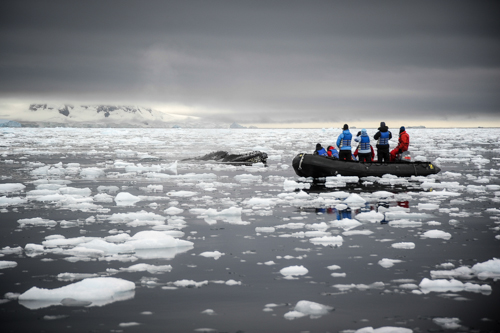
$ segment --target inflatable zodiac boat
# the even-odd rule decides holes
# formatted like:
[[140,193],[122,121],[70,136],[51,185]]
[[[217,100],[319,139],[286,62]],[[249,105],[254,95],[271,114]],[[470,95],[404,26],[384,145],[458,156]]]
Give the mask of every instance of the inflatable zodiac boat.
[[403,161],[387,163],[376,163],[378,162],[363,163],[356,161],[342,161],[328,157],[310,154],[300,153],[292,160],[292,165],[297,175],[301,177],[308,177],[319,178],[339,175],[346,176],[356,176],[360,177],[375,176],[380,177],[387,174],[403,177],[418,176],[425,176],[439,173],[441,169],[430,162],[413,162]]

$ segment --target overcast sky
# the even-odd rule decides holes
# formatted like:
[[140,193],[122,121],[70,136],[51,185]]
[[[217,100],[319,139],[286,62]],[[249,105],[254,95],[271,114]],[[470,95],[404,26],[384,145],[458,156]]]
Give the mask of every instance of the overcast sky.
[[427,125],[432,122],[453,121],[482,122],[500,126],[500,1],[328,1],[190,1],[24,1],[1,1],[0,8],[0,104],[4,109],[13,104],[38,102],[132,104],[151,107],[168,112],[209,116],[219,120],[259,124],[329,122],[346,123],[373,122],[375,128],[380,121]]

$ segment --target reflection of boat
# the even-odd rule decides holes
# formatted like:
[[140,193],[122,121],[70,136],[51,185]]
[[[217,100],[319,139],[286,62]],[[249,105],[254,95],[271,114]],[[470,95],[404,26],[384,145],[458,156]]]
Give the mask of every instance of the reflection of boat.
[[425,176],[438,173],[442,170],[430,162],[402,162],[380,163],[373,162],[371,163],[361,163],[357,161],[342,161],[328,157],[310,154],[300,153],[292,160],[292,165],[297,175],[303,177],[311,177],[316,178],[340,175],[345,176],[356,176],[361,177],[372,176],[376,176],[380,177],[386,174],[390,174],[401,177],[420,176]]

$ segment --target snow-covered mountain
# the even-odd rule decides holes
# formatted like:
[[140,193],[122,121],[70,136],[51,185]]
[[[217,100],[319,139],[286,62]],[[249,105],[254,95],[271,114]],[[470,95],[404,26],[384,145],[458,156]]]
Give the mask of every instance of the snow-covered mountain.
[[11,119],[21,122],[24,126],[38,126],[42,127],[51,126],[82,127],[154,127],[167,128],[174,127],[197,128],[228,128],[230,124],[212,122],[202,118],[175,114],[169,114],[148,108],[136,106],[94,105],[82,105],[76,106],[68,104],[53,105],[49,104],[31,104],[27,110],[22,110],[11,117]]

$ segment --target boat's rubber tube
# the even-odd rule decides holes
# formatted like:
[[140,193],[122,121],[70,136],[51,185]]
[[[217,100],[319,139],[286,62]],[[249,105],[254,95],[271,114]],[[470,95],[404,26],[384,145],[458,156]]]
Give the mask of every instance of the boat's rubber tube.
[[300,153],[292,160],[292,165],[297,175],[301,177],[308,177],[319,178],[339,175],[364,177],[369,176],[376,176],[380,177],[386,174],[390,174],[401,177],[420,176],[425,176],[438,173],[442,170],[430,162],[402,162],[380,163],[374,162],[368,163],[364,163],[356,161],[340,161],[337,159],[317,155]]

